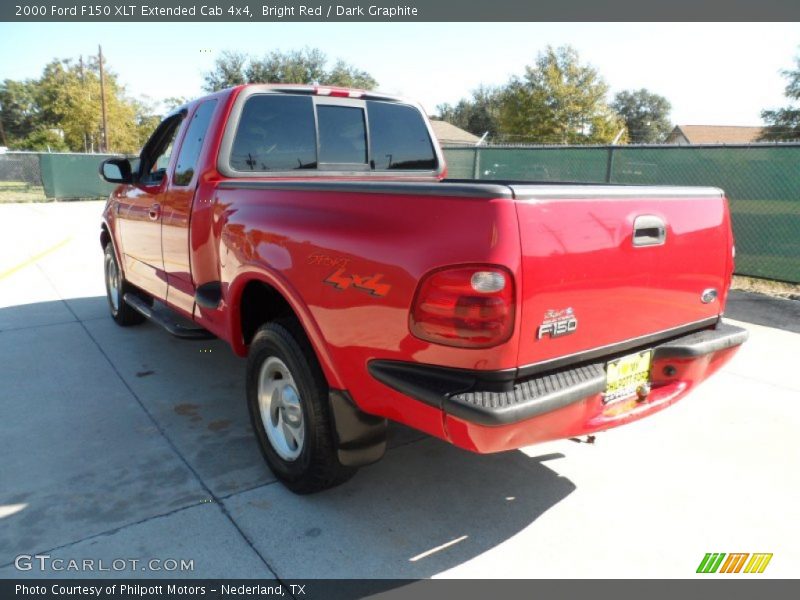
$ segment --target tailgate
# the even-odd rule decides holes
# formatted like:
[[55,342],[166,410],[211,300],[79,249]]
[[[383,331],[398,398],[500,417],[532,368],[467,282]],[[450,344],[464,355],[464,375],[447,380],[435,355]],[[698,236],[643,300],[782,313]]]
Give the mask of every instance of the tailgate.
[[[626,342],[694,324],[700,327],[721,313],[732,267],[730,224],[726,201],[720,190],[713,188],[663,188],[627,186],[519,186],[513,186],[519,220],[522,256],[522,281],[521,338],[518,365],[527,365]],[[720,297],[710,302],[705,290],[716,290]]]

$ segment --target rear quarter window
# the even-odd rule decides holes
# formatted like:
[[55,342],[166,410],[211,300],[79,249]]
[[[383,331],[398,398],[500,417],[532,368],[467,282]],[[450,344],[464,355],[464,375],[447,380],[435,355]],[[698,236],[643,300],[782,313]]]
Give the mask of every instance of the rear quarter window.
[[373,168],[377,170],[434,170],[438,166],[434,150],[426,124],[418,109],[408,105],[376,101],[367,101]]

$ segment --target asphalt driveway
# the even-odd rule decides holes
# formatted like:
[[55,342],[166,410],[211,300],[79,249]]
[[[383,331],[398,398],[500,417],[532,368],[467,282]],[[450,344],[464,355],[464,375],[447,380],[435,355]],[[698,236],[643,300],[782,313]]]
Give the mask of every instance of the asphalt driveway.
[[[800,547],[794,529],[800,520],[800,453],[795,445],[800,424],[800,314],[797,303],[737,293],[727,313],[750,329],[752,337],[736,358],[688,399],[650,419],[599,435],[595,444],[559,441],[499,455],[477,456],[400,427],[392,427],[391,448],[382,462],[364,469],[351,482],[321,494],[299,498],[280,486],[264,465],[249,427],[243,392],[244,364],[221,342],[188,342],[174,339],[150,323],[123,330],[107,316],[98,233],[101,202],[0,205],[0,577],[40,576],[304,577],[691,577],[706,552],[769,552],[775,554],[763,577],[796,576]],[[15,557],[38,554],[64,559],[125,560],[126,568],[98,573],[16,568]],[[167,570],[170,561],[192,561],[192,571]]]

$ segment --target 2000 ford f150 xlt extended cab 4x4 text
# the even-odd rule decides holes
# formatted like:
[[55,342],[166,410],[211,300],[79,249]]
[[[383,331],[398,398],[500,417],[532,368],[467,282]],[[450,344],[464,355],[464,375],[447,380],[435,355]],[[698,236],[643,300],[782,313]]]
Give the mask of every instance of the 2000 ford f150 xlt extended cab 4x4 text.
[[[181,337],[216,336],[228,342],[236,354],[247,357],[246,386],[251,422],[268,465],[290,489],[305,494],[338,484],[385,453],[387,419],[399,422],[468,450],[487,453],[604,430],[653,414],[679,399],[728,360],[747,334],[721,320],[733,268],[733,242],[726,199],[719,189],[558,184],[445,179],[445,160],[419,105],[378,93],[316,86],[247,85],[225,90],[192,102],[166,116],[136,160],[108,159],[100,168],[105,179],[119,184],[104,209],[101,236],[110,313],[125,327],[149,318]],[[194,323],[178,324],[176,314]]]

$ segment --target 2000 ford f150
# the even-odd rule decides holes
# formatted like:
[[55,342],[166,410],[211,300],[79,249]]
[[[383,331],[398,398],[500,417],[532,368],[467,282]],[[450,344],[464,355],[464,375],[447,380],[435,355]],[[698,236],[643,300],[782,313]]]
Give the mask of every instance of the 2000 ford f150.
[[[733,243],[726,198],[715,188],[646,187],[447,180],[442,154],[419,105],[371,92],[324,87],[251,85],[233,88],[196,100],[165,117],[134,163],[119,157],[103,162],[101,174],[118,185],[105,207],[101,232],[109,306],[115,322],[127,327],[149,318],[180,337],[218,336],[247,360],[246,389],[252,424],[268,465],[290,489],[303,494],[338,484],[384,453],[388,418],[483,454],[604,430],[653,414],[678,400],[727,361],[746,337],[746,331],[721,322],[733,267]],[[176,322],[175,313],[194,322],[189,326]]]

